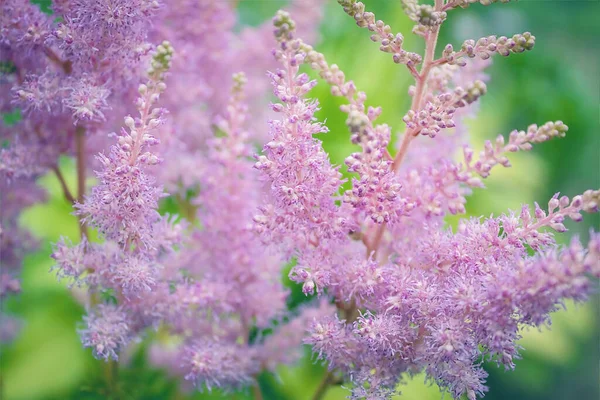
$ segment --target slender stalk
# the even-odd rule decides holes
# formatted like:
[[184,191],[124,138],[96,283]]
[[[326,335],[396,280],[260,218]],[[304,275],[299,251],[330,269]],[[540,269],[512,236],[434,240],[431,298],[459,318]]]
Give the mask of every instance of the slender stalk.
[[[51,168],[57,177],[61,186],[63,193],[65,197],[70,203],[75,204],[76,200],[69,188],[63,175],[59,168],[58,164]],[[37,127],[33,130],[40,142],[42,144],[46,142],[46,138],[42,134],[39,127]]]
[[367,247],[367,251],[370,258],[371,254],[376,253],[379,247],[385,231],[387,225],[384,221],[382,224],[378,225],[377,229],[375,233],[372,241],[367,241],[368,246]]
[[[435,26],[429,33],[426,38],[426,42],[425,55],[422,68],[416,80],[416,87],[415,94],[412,101],[411,110],[417,113],[422,107],[422,100],[425,92],[428,76],[433,66],[435,51],[439,34],[439,26]],[[410,144],[419,132],[418,129],[413,131],[407,130],[404,135],[398,152],[394,158],[392,165],[392,171],[397,171],[406,156]],[[378,227],[375,233],[372,241],[366,241],[369,243],[368,250],[369,254],[377,251],[380,245],[386,229],[386,224],[382,223]],[[435,0],[435,6],[437,10],[443,8],[443,0]]]
[[86,175],[85,166],[85,128],[78,126],[76,129],[76,133],[75,137],[76,143],[77,167],[77,200],[82,203],[83,197],[85,193],[85,173]]
[[395,171],[399,168],[408,150],[408,148],[412,140],[416,136],[407,131],[404,135],[398,152],[392,163],[392,170]]
[[[247,346],[248,344],[248,340],[250,329],[249,323],[245,317],[242,315],[240,316],[241,324],[241,333],[242,343]],[[254,375],[255,383],[251,387],[252,394],[255,400],[263,400],[264,398],[258,380],[258,374]]]
[[328,371],[324,376],[313,395],[312,400],[321,400],[325,394],[329,387],[329,386],[331,382],[332,384],[334,375],[333,371]]
[[116,361],[110,360],[105,364],[104,368],[105,378],[107,385],[108,394],[107,398],[118,398],[117,393],[117,387],[118,365]]
[[77,201],[75,198],[68,187],[68,186],[64,177],[58,166],[53,166],[52,169],[58,179],[64,194],[66,200],[73,204]]
[[262,392],[258,383],[256,383],[256,384],[252,386],[252,390],[253,396],[255,400],[263,400],[263,397]]
[[[85,162],[86,164],[85,155],[85,128],[78,126],[76,129],[75,137],[76,147],[76,156],[77,178],[77,197],[76,199],[78,203],[83,203],[85,192],[86,169]],[[80,235],[82,239],[88,237],[87,227],[81,219],[79,220],[80,226]]]
[[[426,39],[426,52],[422,68],[418,78],[416,80],[416,87],[415,94],[412,101],[411,108],[412,111],[417,112],[421,109],[423,96],[424,94],[428,76],[433,66],[433,60],[438,37],[439,35],[439,26],[432,29]],[[392,170],[397,170],[406,156],[410,144],[414,137],[418,134],[418,130],[413,131],[407,130],[404,135],[398,152],[394,159],[392,166]]]
[[47,47],[44,48],[44,53],[45,53],[49,60],[61,67],[66,75],[69,75],[72,71],[72,65],[71,61],[63,61],[51,48]]

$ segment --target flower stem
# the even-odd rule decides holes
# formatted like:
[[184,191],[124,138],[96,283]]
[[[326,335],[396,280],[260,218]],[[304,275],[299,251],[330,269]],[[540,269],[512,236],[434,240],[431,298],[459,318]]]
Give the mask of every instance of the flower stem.
[[323,378],[319,384],[312,398],[312,400],[321,400],[325,394],[330,384],[333,380],[333,371],[329,371],[325,374]]
[[70,61],[64,61],[49,47],[44,47],[44,52],[50,61],[51,61],[57,65],[62,68],[65,74],[68,75],[72,72],[72,62]]
[[108,394],[107,398],[118,398],[117,393],[117,387],[116,389],[118,370],[118,364],[113,360],[109,360],[104,367],[105,378],[107,387]]
[[[426,38],[426,52],[422,68],[416,81],[416,85],[415,94],[412,101],[411,108],[412,111],[417,112],[422,108],[422,99],[424,94],[428,76],[433,64],[433,60],[439,32],[439,26],[434,28],[433,28]],[[392,170],[397,170],[406,156],[410,144],[413,138],[418,134],[418,130],[415,131],[407,130],[404,135],[398,152],[394,159],[392,166]],[[437,6],[438,1],[436,1]]]
[[263,400],[263,397],[262,392],[260,386],[257,381],[257,383],[252,386],[252,390],[254,399],[257,400]]
[[[435,51],[439,34],[439,26],[435,26],[428,34],[426,38],[425,56],[422,68],[416,79],[416,87],[415,94],[412,101],[411,110],[417,112],[421,109],[423,96],[425,92],[428,76],[433,66]],[[407,130],[404,135],[398,152],[394,158],[392,165],[392,171],[398,170],[408,151],[409,145],[418,133],[418,130],[413,131]],[[369,254],[377,251],[380,245],[386,229],[386,224],[382,223],[377,228],[372,241],[368,241],[369,244],[368,249]],[[435,0],[435,4],[436,10],[440,10],[443,6],[443,0]]]
[[[85,192],[86,169],[85,162],[86,164],[85,155],[85,128],[78,126],[75,133],[76,151],[77,182],[77,197],[76,199],[78,203],[83,203]],[[85,223],[79,218],[80,230],[80,235],[82,239],[88,237],[88,232]]]
[[66,200],[73,204],[77,201],[76,200],[75,198],[68,187],[68,186],[64,177],[58,166],[51,167],[60,183],[64,195],[66,199]]

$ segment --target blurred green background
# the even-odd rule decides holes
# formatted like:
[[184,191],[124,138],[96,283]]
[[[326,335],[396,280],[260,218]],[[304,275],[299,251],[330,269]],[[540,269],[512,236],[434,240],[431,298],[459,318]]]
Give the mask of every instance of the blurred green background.
[[[563,120],[570,128],[566,138],[538,145],[531,152],[514,154],[511,160],[513,168],[496,170],[486,182],[488,189],[476,191],[468,202],[469,215],[495,215],[534,201],[544,203],[558,190],[571,197],[589,188],[600,188],[600,136],[599,131],[600,63],[600,1],[524,1],[518,3],[498,4],[487,7],[476,5],[450,12],[442,31],[439,48],[449,42],[459,47],[463,40],[491,34],[508,35],[529,30],[538,37],[533,52],[503,58],[496,56],[489,72],[488,94],[483,98],[479,117],[469,125],[476,148],[486,139],[551,120]],[[21,220],[43,243],[38,253],[26,256],[23,274],[23,294],[7,301],[4,307],[22,318],[24,323],[20,336],[11,344],[0,348],[0,366],[3,400],[42,399],[106,399],[102,364],[81,347],[75,328],[84,310],[70,291],[51,274],[50,244],[63,235],[76,239],[79,235],[77,225],[54,177],[46,176],[39,181],[51,191],[48,203],[27,210]],[[514,372],[506,372],[489,364],[489,399],[600,399],[600,349],[599,302],[596,296],[583,306],[567,305],[567,309],[553,315],[552,329],[526,331],[521,343],[526,349]],[[337,63],[369,97],[368,104],[383,106],[382,120],[393,126],[395,134],[403,130],[402,117],[411,102],[406,93],[411,78],[404,67],[396,65],[371,42],[367,31],[359,29],[333,0],[327,3],[319,48],[331,63]],[[145,363],[142,343],[127,364],[119,368],[119,399],[160,399],[251,398],[249,393],[184,394],[163,371],[149,369]],[[298,366],[281,368],[276,375],[261,375],[260,384],[267,399],[301,400],[310,398],[324,371],[321,365],[313,363],[308,352]],[[339,165],[352,149],[344,123],[346,117],[338,110],[341,100],[330,97],[328,87],[321,82],[313,92],[321,101],[320,119],[326,119],[331,132],[322,136],[326,148]],[[406,37],[406,48],[421,49],[422,41],[410,34],[412,25],[402,12],[399,0],[366,0],[367,7]],[[241,24],[255,25],[272,15],[285,1],[253,0],[239,2]],[[427,386],[420,374],[402,388],[402,399],[418,400],[441,399],[442,395],[435,386]],[[568,225],[572,232],[586,237],[591,226],[598,229],[599,217],[587,215],[584,223]],[[326,400],[343,399],[347,392],[338,386],[328,391]],[[300,301],[301,294],[294,290],[292,302]],[[65,168],[72,164],[72,160],[64,159]]]

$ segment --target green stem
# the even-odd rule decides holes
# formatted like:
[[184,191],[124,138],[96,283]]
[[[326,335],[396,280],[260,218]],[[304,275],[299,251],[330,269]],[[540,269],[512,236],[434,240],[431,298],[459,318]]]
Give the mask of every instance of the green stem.
[[112,399],[112,398],[117,399],[119,398],[117,391],[118,371],[118,365],[116,361],[110,359],[104,366],[104,371],[106,383],[106,387],[108,392],[107,394],[107,398]]
[[328,371],[319,384],[317,388],[317,389],[313,395],[312,400],[321,400],[325,394],[329,387],[330,383],[334,382],[333,381],[334,373],[333,371]]
[[63,191],[63,193],[67,201],[69,201],[73,205],[76,201],[75,197],[72,194],[69,188],[63,175],[58,166],[55,166],[51,168],[54,172],[60,184]]
[[[86,169],[85,150],[85,128],[78,126],[75,133],[76,151],[77,182],[77,197],[76,199],[78,203],[83,203],[84,199],[85,191]],[[81,239],[88,237],[87,227],[80,217],[79,222]]]
[[259,384],[258,382],[252,386],[252,390],[254,399],[257,400],[263,400],[263,395]]

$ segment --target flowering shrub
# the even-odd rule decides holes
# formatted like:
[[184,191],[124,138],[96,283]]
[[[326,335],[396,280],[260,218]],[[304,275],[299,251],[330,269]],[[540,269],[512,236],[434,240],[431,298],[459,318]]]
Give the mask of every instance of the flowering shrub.
[[[403,49],[403,38],[356,0],[338,0],[343,9],[396,64],[403,64],[416,83],[408,89],[412,104],[403,119],[407,128],[393,146],[392,127],[378,121],[382,109],[366,105],[367,95],[310,44],[321,15],[319,1],[297,0],[263,26],[236,31],[235,10],[226,1],[181,1],[160,3],[154,0],[54,1],[51,16],[20,0],[6,0],[0,17],[1,85],[0,107],[3,112],[18,108],[24,117],[16,125],[0,127],[6,146],[0,152],[3,200],[1,297],[19,292],[18,269],[24,253],[36,243],[16,224],[21,209],[44,199],[34,180],[43,173],[54,173],[80,222],[81,240],[75,244],[65,237],[53,245],[54,272],[70,286],[85,288],[87,313],[78,329],[83,345],[109,364],[120,360],[138,339],[148,340],[150,362],[203,389],[252,387],[258,398],[257,375],[299,360],[301,344],[310,345],[316,358],[329,367],[313,399],[321,398],[330,384],[344,383],[353,399],[389,398],[406,376],[421,371],[455,398],[474,399],[487,391],[482,361],[491,360],[512,370],[520,350],[517,341],[524,326],[543,326],[567,298],[583,302],[600,273],[600,235],[592,232],[588,244],[573,238],[568,246],[557,246],[553,232],[564,233],[566,220],[581,221],[584,213],[598,212],[600,191],[589,190],[571,198],[557,194],[545,206],[525,207],[496,217],[461,219],[455,230],[444,224],[445,216],[465,214],[467,197],[497,166],[510,167],[510,153],[530,150],[533,145],[564,136],[569,128],[561,121],[529,126],[487,142],[479,152],[470,146],[465,120],[475,114],[479,99],[487,94],[485,70],[494,54],[509,56],[533,49],[536,37],[527,32],[509,38],[493,36],[465,41],[458,51],[448,44],[436,59],[436,46],[441,25],[456,10],[476,1],[436,0],[434,6],[405,0],[403,6],[425,44],[424,55]],[[352,181],[348,183],[314,135],[329,132],[326,124],[315,117],[320,104],[309,96],[317,82],[300,69],[311,69],[343,100],[349,139],[357,149],[344,160]],[[291,261],[290,279],[315,299],[290,312],[280,271]],[[77,160],[77,189],[69,188],[57,159],[66,153]],[[159,214],[160,203],[167,196],[176,204],[180,215]],[[97,183],[87,188],[85,180],[93,169]],[[277,99],[268,106],[268,83]]]

